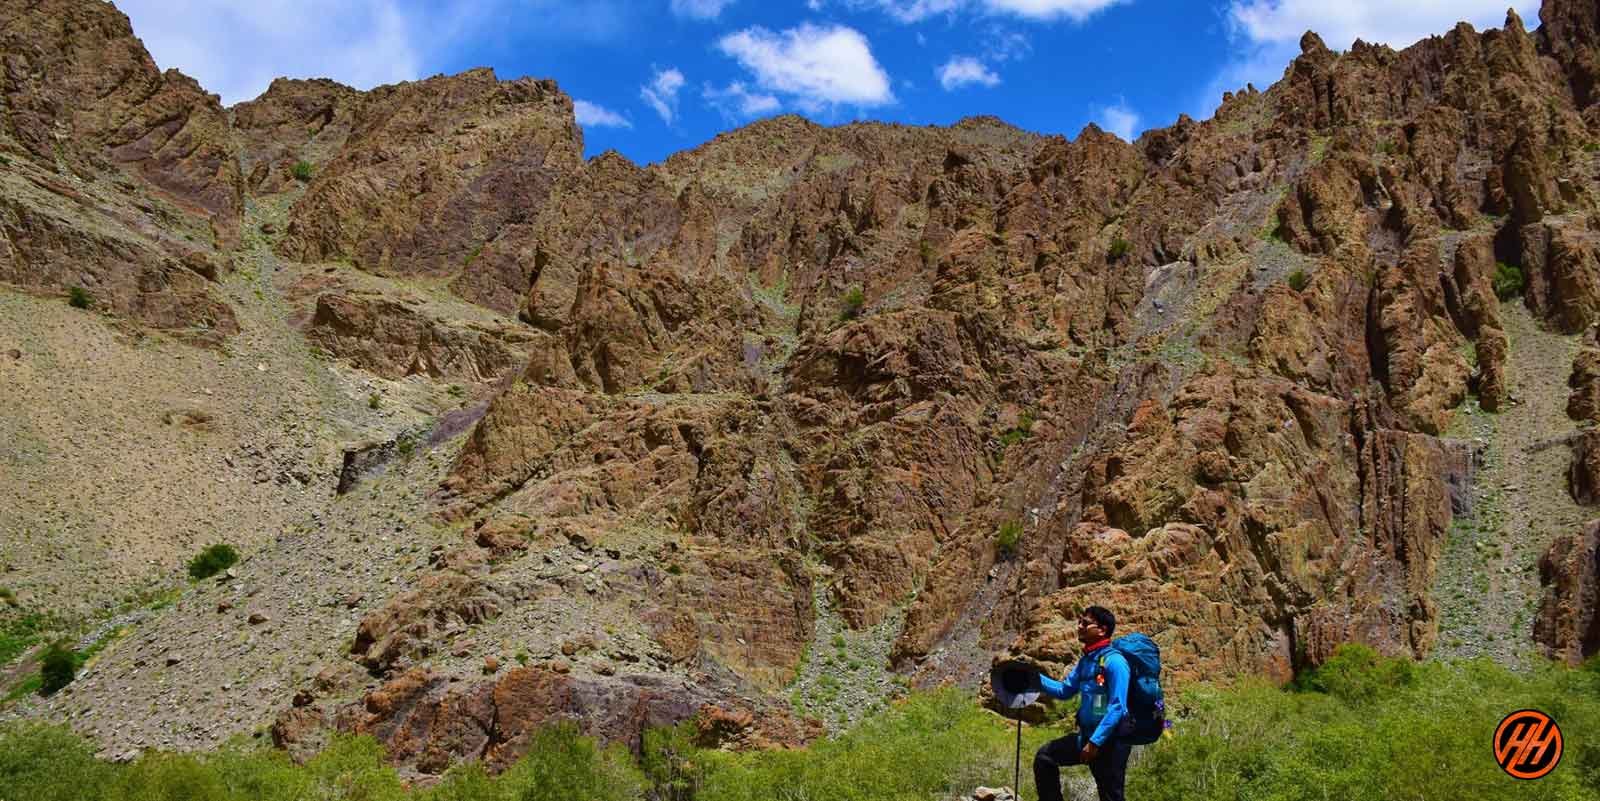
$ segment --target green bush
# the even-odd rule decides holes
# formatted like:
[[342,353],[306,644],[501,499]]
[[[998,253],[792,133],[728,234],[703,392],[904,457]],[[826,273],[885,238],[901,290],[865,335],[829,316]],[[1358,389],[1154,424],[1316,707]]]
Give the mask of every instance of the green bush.
[[[769,801],[773,799],[828,799],[832,801],[923,801],[967,795],[977,786],[1008,786],[1012,783],[1015,725],[976,706],[970,693],[946,687],[899,702],[838,737],[813,742],[808,749],[737,753],[701,751],[696,761],[705,767],[696,801]],[[1033,726],[1025,728],[1022,746],[1024,758],[1022,798],[1035,797],[1026,760],[1040,745],[1064,732]]]
[[1383,657],[1369,646],[1358,644],[1343,644],[1336,649],[1333,656],[1320,666],[1296,677],[1294,686],[1302,690],[1330,694],[1350,704],[1362,704],[1388,697],[1400,689],[1411,685],[1414,680],[1414,664],[1408,659]]
[[644,735],[639,764],[650,787],[650,795],[657,801],[695,801],[705,780],[705,767],[692,740],[694,729],[692,724],[686,722],[675,727],[647,729]]
[[1131,250],[1131,243],[1127,240],[1121,237],[1116,237],[1112,242],[1107,252],[1107,261],[1114,261],[1123,257]]
[[381,397],[379,393],[370,393],[367,404],[369,409],[376,410],[380,408],[381,402]]
[[46,695],[51,695],[70,684],[74,680],[78,666],[77,660],[72,650],[58,641],[47,648],[41,660],[41,684],[40,691]]
[[6,606],[15,607],[19,605],[14,591],[7,587],[0,586],[0,602],[3,602]]
[[865,298],[862,288],[858,286],[854,286],[845,292],[841,300],[842,308],[840,315],[841,319],[850,320],[859,316],[864,306]]
[[74,286],[69,288],[69,305],[74,308],[83,309],[89,309],[93,304],[93,299],[86,290],[78,286]]
[[94,746],[63,726],[18,721],[0,725],[0,798],[4,801],[92,801],[106,798],[120,767],[94,758]]
[[1299,292],[1303,291],[1309,284],[1309,278],[1303,269],[1296,269],[1287,276],[1287,283],[1294,291]]
[[1525,287],[1525,278],[1523,272],[1518,266],[1498,261],[1492,283],[1495,294],[1502,301],[1509,300],[1522,294]]
[[996,548],[1001,557],[1005,558],[1014,554],[1019,543],[1023,529],[1021,523],[1017,521],[1007,521],[999,526],[996,538]]
[[303,160],[296,162],[292,169],[292,176],[297,180],[303,182],[307,182],[311,180],[313,176],[313,165],[306,161]]
[[188,572],[191,577],[198,580],[210,577],[238,563],[239,555],[232,546],[225,543],[218,543],[209,546],[204,549],[188,563]]

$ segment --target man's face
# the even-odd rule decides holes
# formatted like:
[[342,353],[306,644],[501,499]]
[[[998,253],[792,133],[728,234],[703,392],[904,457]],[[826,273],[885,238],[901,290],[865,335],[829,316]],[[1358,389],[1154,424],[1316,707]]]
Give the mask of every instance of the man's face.
[[1081,614],[1077,620],[1077,638],[1085,645],[1094,643],[1106,637],[1103,627],[1092,617],[1087,614]]

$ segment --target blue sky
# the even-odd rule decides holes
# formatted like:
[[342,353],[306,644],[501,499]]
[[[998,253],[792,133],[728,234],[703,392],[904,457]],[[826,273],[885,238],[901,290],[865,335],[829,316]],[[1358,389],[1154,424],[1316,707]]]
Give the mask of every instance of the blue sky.
[[593,0],[116,0],[160,66],[183,69],[230,105],[259,95],[274,76],[329,77],[360,88],[490,65],[500,77],[554,78],[576,101],[588,156],[614,149],[645,165],[757,118],[795,112],[825,124],[871,119],[917,124],[948,124],[969,115],[992,114],[1027,130],[1073,137],[1090,121],[1130,140],[1147,128],[1170,125],[1180,112],[1207,118],[1224,92],[1251,82],[1263,89],[1281,76],[1304,30],[1315,29],[1336,50],[1358,38],[1402,47],[1464,19],[1479,28],[1502,25],[1507,5],[1517,8],[1529,29],[1537,27],[1537,0],[1340,0],[846,0]]

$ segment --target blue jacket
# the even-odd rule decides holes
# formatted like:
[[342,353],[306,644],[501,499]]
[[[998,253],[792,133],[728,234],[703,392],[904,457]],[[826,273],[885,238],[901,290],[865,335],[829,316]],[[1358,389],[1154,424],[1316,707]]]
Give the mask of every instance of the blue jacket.
[[[1094,731],[1088,739],[1100,747],[1115,733],[1118,724],[1127,716],[1127,693],[1131,672],[1125,657],[1106,646],[1084,653],[1064,682],[1040,674],[1042,689],[1050,696],[1064,700],[1080,695],[1076,719],[1080,732]],[[1097,681],[1102,656],[1104,659],[1104,684]]]

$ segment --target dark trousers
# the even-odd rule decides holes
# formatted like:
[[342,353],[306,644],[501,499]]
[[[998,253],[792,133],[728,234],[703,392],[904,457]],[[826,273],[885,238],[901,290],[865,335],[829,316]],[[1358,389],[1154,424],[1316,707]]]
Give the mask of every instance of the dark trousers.
[[[1033,764],[1034,775],[1039,801],[1062,801],[1060,767],[1080,764],[1079,755],[1081,751],[1080,734],[1075,733],[1049,742],[1037,750]],[[1131,747],[1113,737],[1100,749],[1096,758],[1088,764],[1097,786],[1099,801],[1124,801],[1124,784]],[[1083,742],[1087,742],[1087,735],[1082,735]]]

